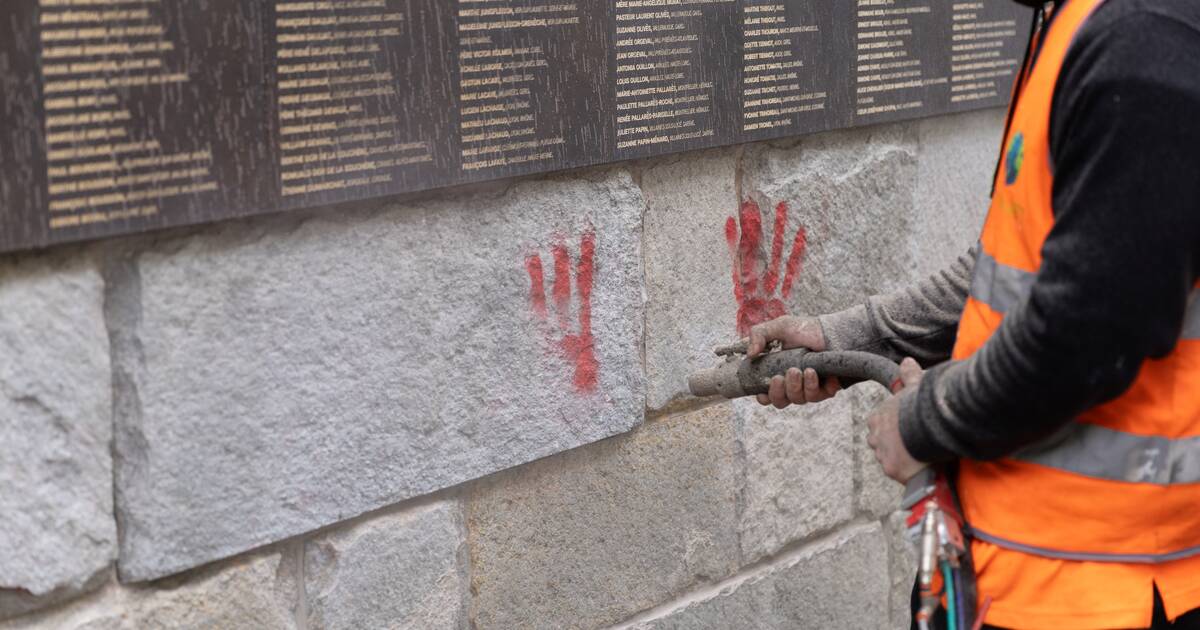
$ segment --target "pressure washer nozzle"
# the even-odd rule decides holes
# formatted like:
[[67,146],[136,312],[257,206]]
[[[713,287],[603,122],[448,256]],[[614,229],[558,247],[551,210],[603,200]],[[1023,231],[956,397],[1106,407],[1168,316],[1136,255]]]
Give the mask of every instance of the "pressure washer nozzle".
[[729,361],[716,367],[699,370],[688,376],[688,386],[692,395],[698,397],[705,397],[718,395],[731,399],[745,395],[741,384],[738,378],[738,370],[741,364],[737,361]]
[[703,397],[718,395],[730,399],[766,393],[772,377],[786,374],[791,369],[813,369],[823,377],[835,376],[855,380],[872,380],[888,388],[899,379],[899,367],[887,358],[863,352],[811,352],[805,349],[774,350],[751,359],[744,356],[745,342],[716,349],[726,358],[718,366],[693,372],[688,378],[689,389],[694,396]]

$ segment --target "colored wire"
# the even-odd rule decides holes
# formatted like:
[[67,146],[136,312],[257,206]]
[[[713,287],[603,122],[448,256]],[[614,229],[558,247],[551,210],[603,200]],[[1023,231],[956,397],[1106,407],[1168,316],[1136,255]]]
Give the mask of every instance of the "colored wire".
[[956,604],[960,625],[965,626],[973,622],[968,616],[968,610],[965,604],[965,589],[963,583],[963,571],[961,569],[953,572],[956,581],[955,586]]
[[989,596],[985,596],[976,615],[976,620],[971,630],[981,630],[983,624],[991,604],[992,598]]
[[943,561],[941,565],[945,587],[947,606],[947,630],[958,630],[956,592],[952,571],[948,562]]

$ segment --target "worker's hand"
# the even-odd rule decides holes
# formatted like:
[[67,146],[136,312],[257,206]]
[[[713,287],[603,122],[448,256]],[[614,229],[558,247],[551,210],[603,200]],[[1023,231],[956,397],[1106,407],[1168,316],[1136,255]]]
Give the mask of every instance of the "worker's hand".
[[871,447],[885,474],[889,477],[903,484],[923,469],[926,465],[913,458],[904,445],[900,434],[899,423],[900,395],[904,392],[913,395],[923,376],[923,370],[914,359],[906,358],[900,365],[902,387],[899,392],[887,399],[867,417],[868,430],[867,443]]
[[788,315],[753,326],[750,332],[747,353],[749,359],[764,353],[771,341],[780,341],[784,349],[803,348],[818,352],[826,350],[826,342],[823,330],[818,319],[814,317]]
[[[763,353],[772,341],[781,341],[783,349],[805,348],[814,351],[823,351],[827,348],[824,333],[817,317],[785,316],[754,326],[750,333],[747,356],[751,358]],[[832,397],[842,388],[836,377],[821,379],[815,370],[809,369],[802,371],[793,367],[784,375],[778,375],[772,378],[768,393],[756,396],[761,405],[772,405],[781,409],[793,404],[801,404],[819,402]]]

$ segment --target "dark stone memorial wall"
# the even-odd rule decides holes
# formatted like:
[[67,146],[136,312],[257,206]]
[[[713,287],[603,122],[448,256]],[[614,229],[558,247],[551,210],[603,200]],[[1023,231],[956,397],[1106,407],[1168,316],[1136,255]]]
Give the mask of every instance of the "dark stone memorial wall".
[[7,0],[0,4],[0,252],[182,225],[771,138],[1002,105],[1019,68],[1031,15],[1007,0],[337,0]]

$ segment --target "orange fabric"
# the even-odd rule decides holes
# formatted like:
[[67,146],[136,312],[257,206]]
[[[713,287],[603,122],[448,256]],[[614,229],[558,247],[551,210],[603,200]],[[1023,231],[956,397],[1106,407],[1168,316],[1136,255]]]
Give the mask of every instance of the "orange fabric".
[[977,300],[972,297],[968,297],[959,324],[956,343],[952,353],[952,360],[959,360],[967,358],[976,352],[999,326],[1003,316],[992,309],[986,304]]
[[[1200,483],[1166,486],[1095,479],[1036,464],[1009,459],[993,462],[961,461],[958,489],[967,521],[981,531],[1016,543],[1067,552],[1163,554],[1200,545]],[[1157,564],[1068,561],[1039,556],[978,541],[973,546],[981,596],[994,598],[985,621],[1003,628],[1093,629],[1147,627],[1152,619],[1152,586],[1157,583],[1170,618],[1200,606],[1200,556]],[[992,203],[980,240],[982,250],[1003,265],[1035,274],[1042,264],[1041,248],[1054,223],[1052,203],[1053,174],[1049,144],[1051,103],[1062,63],[1078,29],[1102,0],[1070,0],[1057,11],[1035,63],[1026,70],[1022,91],[1015,100]],[[1165,360],[1145,361],[1133,386],[1118,399],[1088,411],[1077,420],[1135,434],[1172,438],[1200,436],[1200,341],[1183,340]],[[982,347],[1003,321],[1003,315],[977,299],[969,298],[961,318],[953,358],[964,360]]]
[[1091,409],[1081,416],[1080,420],[1125,432],[1143,435],[1159,436],[1174,439],[1200,436],[1200,340],[1186,339],[1178,342],[1174,351],[1165,359],[1144,361],[1136,380],[1123,395],[1115,400]]
[[1023,461],[1005,459],[993,462],[969,462],[970,480],[961,497],[967,521],[985,532],[1027,545],[1066,552],[1129,554],[1164,554],[1200,545],[1200,520],[1193,516],[1200,507],[1200,483],[1167,487],[1153,484],[1117,482],[1092,478]]
[[1200,559],[1192,558],[1153,566],[1112,563],[1077,562],[1052,559],[1020,553],[976,540],[972,547],[981,597],[990,595],[993,600],[986,617],[987,624],[1014,630],[1094,630],[1150,627],[1153,607],[1152,588],[1156,583],[1164,600],[1167,616],[1172,619],[1200,605]]

